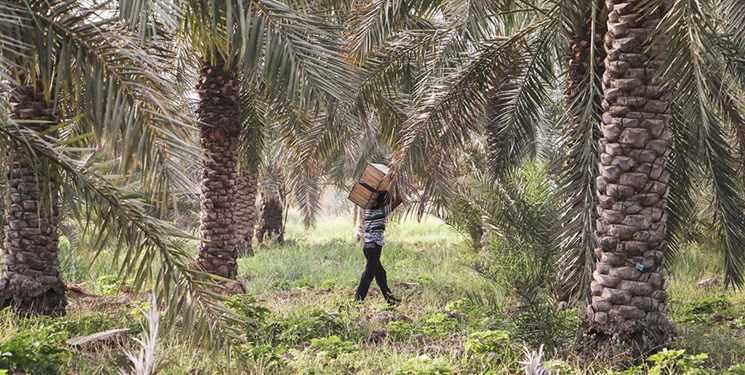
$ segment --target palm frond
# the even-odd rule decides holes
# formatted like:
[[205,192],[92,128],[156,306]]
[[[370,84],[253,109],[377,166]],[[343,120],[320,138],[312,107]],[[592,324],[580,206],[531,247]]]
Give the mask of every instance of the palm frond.
[[[147,196],[115,185],[121,176],[100,174],[109,171],[110,167],[96,163],[97,157],[89,157],[95,150],[50,143],[35,132],[21,127],[11,122],[3,122],[0,126],[0,133],[38,163],[57,166],[68,192],[62,196],[73,199],[69,204],[81,204],[88,212],[86,217],[96,217],[100,224],[95,228],[96,247],[101,251],[106,243],[114,246],[114,258],[118,260],[119,272],[125,278],[132,277],[137,290],[151,286],[157,289],[157,302],[167,307],[166,326],[171,327],[181,326],[183,336],[220,346],[241,337],[232,324],[241,319],[222,304],[223,297],[215,293],[216,278],[198,269],[185,245],[195,239],[149,213]],[[85,226],[89,231],[93,226]]]
[[670,173],[670,183],[668,205],[668,230],[669,246],[665,259],[667,263],[675,262],[677,256],[682,250],[689,237],[689,229],[691,220],[694,216],[693,181],[699,175],[695,160],[699,159],[699,155],[691,150],[697,150],[692,147],[688,138],[690,131],[689,124],[682,109],[674,105],[671,109],[671,121],[670,125],[673,135],[670,147],[671,151],[668,161],[668,166]]
[[[558,191],[562,198],[561,226],[556,239],[563,252],[561,256],[563,291],[570,298],[582,297],[589,298],[589,286],[594,268],[596,191],[595,182],[597,176],[599,127],[602,111],[600,100],[602,93],[601,81],[605,66],[597,63],[604,54],[602,43],[595,36],[602,33],[605,27],[599,4],[595,1],[576,2],[577,9],[568,9],[565,22],[570,25],[567,35],[574,51],[566,77],[564,99],[566,110],[566,123],[561,132],[561,140],[563,155],[559,160]],[[588,56],[582,54],[583,43],[587,43]]]
[[726,71],[722,51],[718,49],[716,29],[709,21],[712,10],[706,2],[682,1],[674,4],[663,20],[661,27],[669,31],[669,40],[665,47],[668,58],[665,63],[666,77],[673,82],[673,106],[680,110],[679,120],[685,122],[688,133],[683,135],[693,148],[700,150],[703,173],[712,179],[714,221],[720,233],[724,256],[725,274],[725,285],[741,287],[745,281],[743,265],[745,261],[745,219],[742,214],[745,209],[745,191],[736,169],[735,152],[727,140],[727,125],[740,126],[736,124],[729,124],[722,119],[740,121],[728,108],[733,108],[729,99],[738,97],[732,86],[711,87],[719,81],[716,75]]
[[179,2],[171,0],[118,0],[116,10],[119,16],[124,22],[128,29],[138,33],[144,39],[155,39],[161,37],[166,33],[172,32],[177,29],[184,14]]
[[390,38],[399,32],[409,28],[413,28],[426,17],[428,13],[432,11],[440,1],[434,0],[415,1],[409,0],[382,0],[364,1],[355,1],[352,7],[352,15],[347,29],[353,32],[348,36],[349,54],[354,64],[361,64],[367,56],[377,51],[388,42]]
[[234,43],[237,53],[237,59],[243,63],[247,78],[259,71],[267,91],[279,97],[292,98],[300,103],[301,108],[312,109],[316,100],[326,98],[333,98],[339,100],[350,100],[353,91],[346,65],[342,58],[343,50],[336,35],[339,30],[330,29],[324,18],[308,13],[304,13],[279,2],[262,0],[253,0],[248,2],[238,1],[228,6],[228,11],[234,10],[236,30]]
[[[403,166],[405,174],[413,175],[413,171],[419,171],[424,185],[437,194],[445,193],[445,201],[453,195],[450,188],[444,184],[444,180],[433,180],[442,175],[442,163],[431,160],[432,155],[456,153],[473,134],[479,131],[485,123],[484,106],[493,87],[497,87],[508,73],[516,71],[520,72],[516,89],[505,93],[509,98],[509,110],[500,115],[499,120],[516,129],[528,129],[527,135],[531,135],[540,116],[540,108],[547,98],[545,94],[546,86],[553,81],[553,60],[550,53],[530,53],[527,45],[550,47],[555,39],[555,33],[548,32],[557,26],[557,20],[545,19],[530,24],[509,38],[499,38],[483,47],[476,56],[461,68],[444,77],[428,77],[420,82],[414,105],[414,112],[404,125],[394,156],[394,171]],[[538,38],[532,39],[536,30],[540,30]],[[541,50],[545,52],[547,48],[535,48]]]
[[179,90],[158,74],[167,71],[167,52],[154,47],[145,49],[137,41],[137,37],[123,30],[114,19],[102,19],[97,14],[100,8],[80,9],[70,2],[37,3],[24,0],[23,6],[8,1],[1,4],[26,21],[19,24],[0,21],[0,28],[7,41],[30,47],[28,53],[12,57],[15,62],[10,68],[17,71],[37,72],[29,75],[31,80],[39,80],[49,94],[55,90],[59,99],[63,117],[76,119],[77,128],[70,134],[75,135],[94,133],[97,146],[109,148],[120,155],[119,173],[139,172],[141,185],[153,195],[153,202],[166,207],[173,185],[183,191],[194,191],[193,182],[181,173],[175,164],[180,161],[185,163],[198,157],[198,149],[187,142],[190,121],[170,95]]

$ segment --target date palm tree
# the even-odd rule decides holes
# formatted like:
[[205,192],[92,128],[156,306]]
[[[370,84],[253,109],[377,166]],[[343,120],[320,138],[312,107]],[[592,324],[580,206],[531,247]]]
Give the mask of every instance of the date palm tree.
[[253,243],[254,231],[257,213],[256,206],[256,197],[258,178],[258,173],[249,171],[239,171],[236,187],[236,221],[238,226],[237,233],[239,240],[238,246],[239,256],[254,256]]
[[255,1],[212,1],[205,2],[186,2],[190,8],[184,20],[184,30],[191,34],[190,47],[200,55],[199,101],[200,133],[201,145],[204,153],[200,229],[203,238],[198,255],[198,262],[206,271],[227,278],[235,278],[237,273],[237,246],[243,230],[239,230],[235,210],[237,168],[242,111],[251,112],[252,108],[240,108],[240,90],[256,91],[261,99],[269,103],[280,102],[299,109],[316,107],[326,102],[344,99],[350,90],[345,82],[346,70],[332,32],[321,17],[314,16],[309,9],[293,3]]
[[236,320],[210,296],[211,276],[195,270],[190,256],[184,246],[189,237],[158,217],[158,213],[174,201],[170,191],[192,188],[177,166],[196,157],[198,151],[185,141],[190,128],[177,101],[171,99],[179,90],[167,80],[169,55],[157,45],[143,45],[137,36],[128,32],[116,16],[105,18],[113,10],[99,6],[87,8],[75,1],[25,1],[1,1],[0,80],[7,95],[0,96],[0,147],[6,151],[0,157],[2,169],[9,172],[2,281],[0,285],[0,306],[10,306],[17,315],[65,315],[65,287],[59,264],[57,236],[60,207],[64,207],[90,231],[95,230],[96,246],[101,250],[111,248],[119,262],[121,277],[133,279],[137,289],[155,285],[158,301],[170,305],[168,322],[172,324],[179,315],[186,317],[185,324],[198,323],[190,333],[203,338],[208,331],[234,335],[222,322]]
[[640,7],[630,2],[608,2],[608,31],[605,44],[607,55],[605,63],[602,132],[599,144],[599,176],[597,180],[598,217],[596,232],[598,260],[591,285],[592,302],[587,309],[587,318],[590,323],[590,331],[607,337],[620,336],[638,346],[647,345],[652,347],[639,349],[643,352],[663,343],[672,332],[666,313],[667,309],[663,263],[667,247],[667,198],[669,175],[667,168],[668,143],[672,136],[668,127],[670,96],[660,71],[664,38],[649,41],[649,36],[656,30],[668,5],[663,3],[651,12],[643,12]]
[[[351,49],[368,75],[364,102],[401,128],[395,145],[398,172],[419,183],[431,207],[447,207],[458,189],[455,156],[487,120],[484,109],[497,98],[492,124],[508,165],[533,155],[544,138],[539,125],[550,112],[551,103],[562,100],[563,116],[558,122],[560,155],[556,179],[564,200],[559,241],[564,254],[560,262],[566,277],[564,290],[573,295],[592,295],[587,325],[602,341],[604,333],[619,332],[634,345],[646,340],[646,348],[636,345],[642,351],[661,343],[667,332],[662,260],[672,260],[680,244],[681,224],[693,207],[691,177],[710,181],[715,196],[712,215],[721,234],[727,285],[743,285],[743,196],[740,149],[745,142],[742,131],[743,47],[741,35],[742,5],[737,1],[675,2],[662,19],[658,9],[671,6],[665,1],[645,2],[642,10],[634,2],[612,1],[606,5],[596,1],[552,1],[510,2],[448,2],[377,1],[358,5]],[[640,210],[610,217],[618,207],[629,204],[634,201]],[[603,64],[600,40],[608,13],[605,40],[610,54]],[[603,309],[603,315],[592,312],[596,304]],[[617,272],[628,272],[622,283]],[[622,167],[615,156],[628,161]]]
[[[5,230],[5,257],[2,279],[0,283],[0,306],[12,305],[15,312],[20,315],[40,315],[57,316],[64,315],[67,302],[65,295],[66,288],[61,275],[58,254],[58,239],[59,207],[57,193],[57,180],[55,168],[40,168],[33,163],[31,155],[26,154],[18,147],[14,147],[8,156],[10,161],[8,194],[10,202]],[[60,122],[55,98],[47,96],[41,84],[29,82],[25,74],[20,73],[9,94],[10,113],[7,120],[16,122],[31,132],[55,137],[54,127]]]

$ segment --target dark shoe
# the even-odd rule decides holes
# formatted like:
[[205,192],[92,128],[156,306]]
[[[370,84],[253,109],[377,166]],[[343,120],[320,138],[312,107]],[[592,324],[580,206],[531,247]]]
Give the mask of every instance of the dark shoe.
[[386,300],[389,305],[398,305],[401,301],[401,299],[389,294],[385,296]]

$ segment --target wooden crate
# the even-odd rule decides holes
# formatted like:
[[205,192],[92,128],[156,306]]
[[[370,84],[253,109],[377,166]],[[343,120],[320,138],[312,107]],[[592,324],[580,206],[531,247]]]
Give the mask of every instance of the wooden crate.
[[392,179],[387,166],[380,164],[368,164],[363,174],[358,183],[353,186],[348,198],[354,203],[363,208],[370,208],[377,199],[379,195],[379,191],[386,191],[390,186]]
[[375,164],[370,163],[366,167],[359,181],[361,183],[367,185],[376,190],[385,190],[389,187],[391,178],[389,176],[389,168],[382,164]]
[[359,183],[356,183],[350,192],[348,199],[350,200],[358,206],[364,208],[370,208],[377,199],[378,199],[379,193],[374,191]]

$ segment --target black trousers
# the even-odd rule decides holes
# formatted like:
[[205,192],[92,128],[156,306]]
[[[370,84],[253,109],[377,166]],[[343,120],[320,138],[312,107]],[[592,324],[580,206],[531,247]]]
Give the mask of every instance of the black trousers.
[[367,295],[371,283],[374,278],[383,295],[388,303],[397,301],[392,295],[391,291],[388,286],[386,272],[380,260],[382,250],[382,246],[375,243],[365,243],[363,251],[367,261],[365,269],[361,277],[360,282],[355,295],[355,300],[364,300]]

